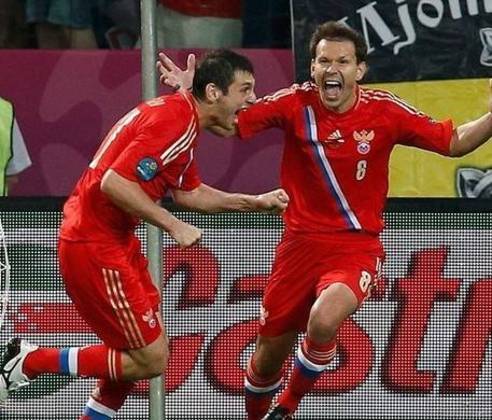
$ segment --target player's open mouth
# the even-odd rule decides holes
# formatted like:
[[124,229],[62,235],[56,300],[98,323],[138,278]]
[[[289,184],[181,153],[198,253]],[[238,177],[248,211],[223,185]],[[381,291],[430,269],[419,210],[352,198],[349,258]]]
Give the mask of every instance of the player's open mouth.
[[334,99],[338,98],[341,93],[343,86],[342,82],[341,82],[337,80],[329,79],[324,81],[323,85],[324,93],[325,91],[325,96],[329,99]]

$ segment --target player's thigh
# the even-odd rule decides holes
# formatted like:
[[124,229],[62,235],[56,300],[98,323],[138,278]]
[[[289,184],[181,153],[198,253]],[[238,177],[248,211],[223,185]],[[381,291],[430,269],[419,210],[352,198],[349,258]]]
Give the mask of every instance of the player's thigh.
[[[334,257],[334,260],[319,277],[316,287],[316,295],[318,299],[323,291],[328,289],[332,285],[339,283],[343,284],[351,290],[357,301],[357,308],[370,296],[372,289],[376,286],[381,274],[381,267],[383,259],[383,255],[378,255],[358,253],[359,254],[346,254]],[[345,296],[344,289],[342,289],[338,292]],[[333,289],[334,294],[337,291]]]
[[60,268],[65,284],[67,292],[80,314],[102,341],[113,348],[128,349],[143,348],[156,340],[162,332],[158,314],[159,295],[152,283],[144,262],[138,263],[139,257],[135,255],[136,249],[90,243],[78,243],[61,240],[59,246]]
[[351,314],[355,312],[359,305],[357,298],[351,289],[345,284],[341,282],[336,282],[331,284],[322,291],[312,306],[308,323],[308,334],[315,340],[324,342],[330,340],[335,337],[338,330],[343,321],[347,319]]
[[275,259],[270,277],[265,290],[262,305],[262,310],[259,324],[259,334],[263,336],[279,336],[293,330],[303,331],[306,327],[311,306],[315,299],[316,273],[317,258],[313,258],[313,253],[300,242],[286,240],[277,247]]

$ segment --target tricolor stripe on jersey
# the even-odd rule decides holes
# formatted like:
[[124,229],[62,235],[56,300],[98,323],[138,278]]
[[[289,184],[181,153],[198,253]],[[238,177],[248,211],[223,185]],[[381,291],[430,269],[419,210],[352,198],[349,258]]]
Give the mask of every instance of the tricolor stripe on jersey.
[[360,222],[350,207],[337,180],[334,172],[327,158],[323,147],[318,139],[317,129],[317,125],[314,112],[311,106],[304,107],[304,112],[306,127],[306,131],[308,138],[311,143],[318,164],[328,185],[329,189],[332,193],[344,218],[351,229],[358,230],[362,229]]

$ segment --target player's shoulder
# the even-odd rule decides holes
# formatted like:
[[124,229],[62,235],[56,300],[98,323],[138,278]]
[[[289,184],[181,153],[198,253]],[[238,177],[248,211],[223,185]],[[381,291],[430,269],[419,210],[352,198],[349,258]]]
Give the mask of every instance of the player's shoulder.
[[286,101],[293,101],[302,100],[310,97],[317,92],[317,88],[315,84],[311,82],[306,82],[302,84],[295,83],[286,88],[283,88],[273,93],[260,98],[260,102],[262,101],[267,102],[283,100]]
[[193,110],[192,100],[184,94],[176,93],[175,94],[165,95],[156,97],[145,101],[140,104],[140,109],[144,112],[151,114],[168,114],[179,113],[185,110]]
[[176,94],[160,96],[143,102],[139,107],[148,124],[154,126],[158,125],[159,127],[163,126],[188,127],[195,117],[194,106],[191,98],[190,98],[185,94],[176,93]]
[[387,112],[416,114],[420,114],[422,113],[406,101],[390,91],[378,88],[366,87],[360,87],[360,101],[364,104],[372,108],[383,109]]

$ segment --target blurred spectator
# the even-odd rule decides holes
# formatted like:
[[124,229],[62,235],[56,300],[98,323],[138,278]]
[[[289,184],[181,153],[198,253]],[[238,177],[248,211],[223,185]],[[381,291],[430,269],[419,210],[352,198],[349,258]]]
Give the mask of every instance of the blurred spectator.
[[289,0],[248,0],[243,2],[243,46],[246,48],[291,48],[291,29],[290,6]]
[[58,49],[70,48],[79,49],[89,49],[98,47],[92,25],[94,8],[99,5],[98,0],[26,0],[26,16],[27,22],[34,24],[39,48]]
[[156,15],[157,37],[157,44],[159,48],[226,48],[241,47],[242,41],[241,0],[158,0]]
[[24,2],[19,0],[0,0],[0,48],[27,48],[33,46],[33,35],[25,21]]
[[134,47],[140,35],[140,0],[107,0],[103,12],[110,22],[105,32],[106,41],[109,47],[115,49],[129,49]]
[[31,165],[31,161],[25,145],[23,137],[15,117],[14,108],[10,102],[0,97],[0,196],[6,196],[8,191],[17,181],[17,175]]

